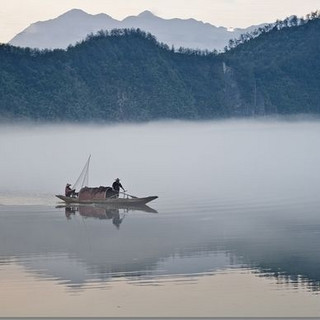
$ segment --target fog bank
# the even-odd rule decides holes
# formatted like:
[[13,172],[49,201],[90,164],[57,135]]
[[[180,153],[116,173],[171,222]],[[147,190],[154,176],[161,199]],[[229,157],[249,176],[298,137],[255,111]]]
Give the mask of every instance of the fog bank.
[[254,195],[267,197],[276,195],[295,194],[299,196],[317,197],[320,184],[319,164],[320,160],[320,152],[318,145],[320,138],[320,121],[303,121],[242,120],[236,121],[184,122],[159,122],[143,124],[111,125],[30,125],[2,126],[0,130],[0,144],[2,152],[0,171],[1,180],[0,193],[9,193],[16,192],[20,194],[36,193],[41,194],[55,194],[63,192],[66,182],[74,183],[79,175],[90,153],[91,160],[89,186],[110,185],[118,176],[129,193],[139,195],[158,195],[165,199],[184,199],[194,201],[193,195],[202,200],[214,197],[217,201],[232,195],[233,199],[254,198]]

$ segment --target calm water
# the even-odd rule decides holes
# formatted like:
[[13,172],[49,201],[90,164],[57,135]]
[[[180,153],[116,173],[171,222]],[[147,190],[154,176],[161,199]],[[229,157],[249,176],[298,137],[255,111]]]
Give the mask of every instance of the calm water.
[[[320,121],[261,121],[257,120],[195,123],[176,122],[113,126],[33,126],[1,127],[0,132],[1,158],[0,217],[0,316],[131,316],[188,316],[205,317],[230,316],[291,317],[320,316],[320,196],[320,148]],[[65,208],[54,195],[62,192],[66,182],[75,182],[89,154],[92,155],[90,178],[90,185],[109,185],[119,176],[128,192],[137,196],[158,195],[159,199],[149,204],[151,208],[127,209],[114,209],[88,206]]]

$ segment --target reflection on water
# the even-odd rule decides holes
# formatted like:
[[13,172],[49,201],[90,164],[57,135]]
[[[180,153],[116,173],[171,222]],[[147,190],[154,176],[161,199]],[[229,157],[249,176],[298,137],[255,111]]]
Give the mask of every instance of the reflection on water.
[[100,219],[108,219],[112,220],[113,225],[114,225],[118,228],[119,228],[125,216],[120,217],[120,213],[118,208],[110,208],[106,209],[97,207],[81,206],[77,207],[73,206],[68,206],[66,207],[65,208],[65,214],[67,218],[67,219],[71,219],[71,215],[74,215],[77,211],[81,216],[86,217],[90,217]]
[[139,211],[153,213],[157,213],[157,211],[153,209],[146,205],[137,205],[130,207],[111,205],[107,204],[107,205],[100,204],[86,205],[76,204],[78,205],[67,204],[69,205],[61,205],[56,207],[58,208],[65,207],[65,215],[68,220],[70,220],[72,216],[79,212],[80,216],[88,218],[104,219],[108,219],[112,221],[113,225],[115,225],[118,229],[124,219],[126,214],[131,211]]
[[[69,177],[77,175],[79,167],[65,168],[64,156],[53,163],[39,162],[38,153],[28,153],[40,143],[41,135],[24,136],[21,156],[26,164],[30,159],[31,167],[24,176],[25,167],[21,167],[11,146],[18,142],[19,130],[12,136],[7,132],[1,143],[7,150],[0,172],[3,177],[12,170],[28,182],[28,174],[41,186],[46,184],[50,196],[38,190],[24,186],[30,194],[11,190],[10,179],[5,190],[0,189],[0,255],[0,285],[7,289],[0,296],[0,315],[34,315],[39,313],[15,312],[14,307],[4,314],[6,292],[11,292],[14,297],[33,288],[39,293],[46,289],[55,292],[70,302],[71,297],[79,297],[69,315],[77,316],[74,310],[82,310],[84,296],[107,305],[105,297],[107,291],[139,309],[134,315],[148,315],[147,308],[137,297],[142,295],[147,301],[155,297],[163,299],[165,308],[158,307],[156,316],[161,316],[163,310],[170,310],[167,315],[197,314],[207,316],[234,316],[247,305],[247,312],[239,315],[271,316],[290,315],[302,316],[309,310],[313,310],[307,315],[320,316],[320,310],[310,307],[320,290],[320,221],[319,174],[320,152],[316,146],[320,137],[319,123],[230,122],[226,123],[176,124],[97,128],[75,128],[66,135],[66,140],[57,138],[54,127],[49,130],[39,129],[46,139],[44,155],[52,157],[52,148],[58,159],[60,148],[69,148],[69,142],[83,137],[83,148],[75,148],[72,163],[82,163],[84,150],[95,154],[96,163],[93,167],[94,185],[107,185],[105,173],[110,171],[125,180],[127,186],[139,195],[156,194],[160,197],[149,206],[130,208],[95,206],[67,206],[56,202],[53,196]],[[133,309],[116,302],[108,305],[113,314],[102,308],[87,315],[108,316],[129,316]],[[110,139],[110,150],[116,150],[117,159],[113,159],[109,151],[101,150],[105,136],[116,136],[116,142]],[[52,174],[52,180],[41,184],[43,173],[30,169],[34,166]],[[191,313],[179,313],[175,294],[187,299],[178,307]],[[253,314],[248,309],[251,304],[245,297],[260,306],[265,301],[265,308],[257,308]],[[49,302],[47,315],[55,315]],[[214,305],[208,300],[212,295],[218,302]],[[234,295],[232,302],[228,304],[228,295]],[[128,145],[128,136],[136,145]],[[288,303],[287,314],[283,303]]]
[[192,213],[176,210],[176,217],[168,212],[154,214],[155,210],[148,207],[138,208],[109,208],[97,206],[74,206],[55,207],[5,206],[0,207],[0,262],[2,267],[13,262],[20,264],[40,277],[59,279],[59,282],[71,287],[78,288],[93,281],[106,282],[119,278],[125,278],[131,282],[152,285],[178,277],[187,281],[192,277],[212,274],[233,268],[253,269],[259,276],[276,278],[280,286],[291,284],[293,288],[303,288],[317,293],[320,289],[320,279],[318,245],[320,241],[320,218],[311,210],[314,206],[304,208],[304,218],[301,224],[300,210],[291,209],[289,218],[283,206],[279,212],[275,208],[242,212],[203,209]]

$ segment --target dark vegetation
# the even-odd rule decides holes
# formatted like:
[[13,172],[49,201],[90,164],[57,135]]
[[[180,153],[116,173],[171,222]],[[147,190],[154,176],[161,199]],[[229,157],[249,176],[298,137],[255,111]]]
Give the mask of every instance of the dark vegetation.
[[108,32],[101,31],[95,35],[91,35],[83,42],[64,50],[42,51],[26,48],[19,48],[8,45],[0,45],[0,115],[3,120],[76,121],[141,121],[155,119],[208,119],[220,117],[280,114],[320,113],[320,24],[319,13],[315,12],[304,19],[293,17],[269,26],[230,42],[224,53],[201,51],[181,48],[176,50],[158,42],[153,36],[140,30],[115,30]]

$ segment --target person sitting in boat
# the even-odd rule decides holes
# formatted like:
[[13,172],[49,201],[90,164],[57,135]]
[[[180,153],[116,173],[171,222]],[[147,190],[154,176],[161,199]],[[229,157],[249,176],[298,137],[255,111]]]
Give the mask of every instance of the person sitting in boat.
[[120,189],[121,188],[124,192],[127,190],[125,190],[120,182],[120,179],[118,178],[113,182],[112,186],[113,190],[117,192],[117,196],[119,195]]
[[65,196],[69,197],[73,197],[77,195],[76,191],[74,191],[76,190],[71,188],[71,184],[67,183],[65,189]]

